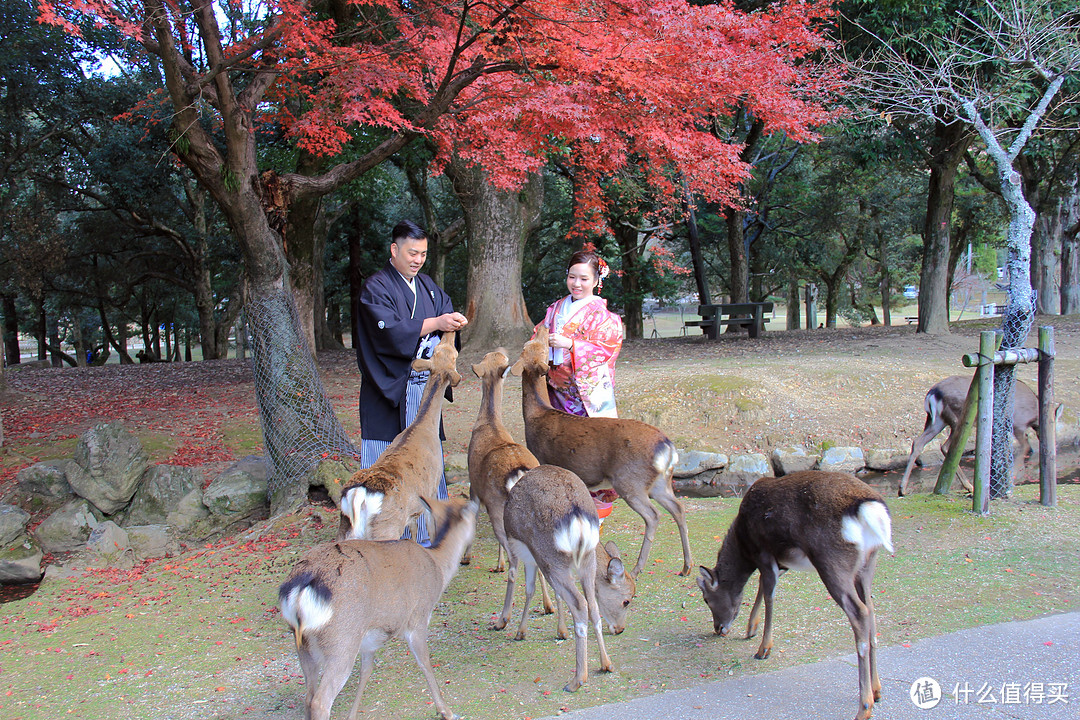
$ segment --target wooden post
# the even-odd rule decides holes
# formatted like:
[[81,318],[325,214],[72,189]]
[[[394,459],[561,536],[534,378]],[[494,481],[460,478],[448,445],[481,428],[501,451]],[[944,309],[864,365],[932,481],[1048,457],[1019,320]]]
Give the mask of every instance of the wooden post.
[[994,394],[993,381],[993,356],[997,347],[996,332],[983,330],[980,334],[980,361],[976,374],[978,382],[978,426],[976,438],[976,453],[973,486],[973,511],[986,516],[989,512],[989,476],[991,461],[991,448]]
[[1054,376],[1053,367],[1055,352],[1053,326],[1041,326],[1038,333],[1039,345],[1038,377],[1040,461],[1040,503],[1045,506],[1052,507],[1056,506],[1056,418],[1053,391]]
[[940,495],[948,493],[957,470],[965,447],[970,436],[977,413],[979,392],[978,373],[972,379],[964,405],[964,414],[957,428],[957,434],[955,438],[950,436],[950,449],[939,472],[937,483],[933,492]]

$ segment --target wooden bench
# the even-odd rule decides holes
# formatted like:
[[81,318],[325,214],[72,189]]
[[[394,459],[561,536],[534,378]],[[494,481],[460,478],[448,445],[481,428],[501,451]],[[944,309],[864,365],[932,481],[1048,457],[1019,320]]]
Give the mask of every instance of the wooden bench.
[[684,321],[684,327],[702,327],[703,334],[710,339],[717,339],[719,327],[723,325],[735,325],[748,327],[750,337],[757,338],[764,328],[764,315],[773,311],[774,304],[770,302],[758,303],[735,303],[699,305],[697,311],[701,319]]

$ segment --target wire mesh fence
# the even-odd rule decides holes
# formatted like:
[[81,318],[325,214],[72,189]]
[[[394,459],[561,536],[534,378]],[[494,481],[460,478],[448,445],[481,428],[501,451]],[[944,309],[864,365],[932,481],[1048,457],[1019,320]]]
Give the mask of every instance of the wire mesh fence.
[[[1015,376],[1015,365],[996,365],[994,373],[994,404],[990,472],[990,498],[1008,497],[1012,493],[1014,456],[1012,444]],[[1029,282],[1015,282],[1016,275],[1011,275],[1014,281],[1010,282],[1009,301],[1002,322],[1002,337],[1001,350],[1020,348],[1026,339],[1034,321],[1035,311],[1035,298]]]

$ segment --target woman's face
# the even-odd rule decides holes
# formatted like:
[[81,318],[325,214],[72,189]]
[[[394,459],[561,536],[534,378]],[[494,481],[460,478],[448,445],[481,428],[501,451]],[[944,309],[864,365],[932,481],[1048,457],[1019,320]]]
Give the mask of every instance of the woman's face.
[[590,264],[586,263],[581,263],[570,266],[567,277],[567,286],[571,296],[575,301],[592,296],[594,289],[597,284],[597,278]]

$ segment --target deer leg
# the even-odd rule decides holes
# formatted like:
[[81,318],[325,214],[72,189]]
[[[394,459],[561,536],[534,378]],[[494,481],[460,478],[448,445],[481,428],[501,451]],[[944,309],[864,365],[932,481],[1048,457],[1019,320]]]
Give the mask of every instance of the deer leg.
[[424,625],[405,635],[405,640],[424,676],[438,712],[444,720],[457,720],[458,716],[451,712],[442,697],[432,668],[427,641],[428,627]]
[[511,549],[508,555],[508,564],[506,593],[503,608],[499,616],[492,624],[492,629],[499,630],[504,629],[509,622],[513,599],[518,565],[518,558]]
[[759,592],[763,597],[765,612],[763,635],[761,643],[754,657],[758,659],[766,659],[770,653],[773,645],[773,602],[778,575],[778,568],[773,559],[763,567],[759,568]]
[[358,715],[362,696],[367,683],[372,673],[374,666],[374,658],[377,648],[368,649],[362,648],[360,656],[361,665],[358,688],[356,694],[355,699],[347,720],[356,720]]
[[603,621],[596,598],[595,589],[596,560],[595,553],[591,553],[591,560],[586,561],[580,571],[582,584],[589,614],[589,619],[594,631],[600,656],[600,671],[605,672],[612,672],[614,668],[606,649],[603,633]]
[[898,495],[902,498],[906,493],[907,483],[911,472],[919,456],[928,442],[938,435],[945,428],[945,421],[939,416],[933,419],[928,413],[922,434],[913,441],[912,448],[906,467],[898,488]]
[[555,610],[555,606],[552,602],[550,595],[549,596],[548,584],[543,573],[539,572],[539,580],[542,596],[542,602],[544,614],[552,614]]
[[868,558],[867,562],[856,578],[856,589],[860,599],[867,608],[867,615],[869,646],[868,653],[870,681],[871,689],[875,702],[882,698],[882,687],[877,667],[876,652],[878,644],[876,629],[876,616],[871,594],[871,586],[876,564],[876,550]]
[[305,700],[305,707],[310,708],[319,681],[318,670],[318,665],[309,647],[309,643],[305,643],[298,648],[298,654],[301,667],[304,676],[306,689]]
[[819,567],[819,572],[828,591],[847,616],[853,630],[858,660],[859,694],[859,707],[855,720],[869,720],[874,703],[874,693],[871,678],[870,659],[872,646],[869,630],[868,607],[859,597],[854,576],[849,569]]
[[526,591],[526,597],[518,630],[514,640],[524,640],[526,636],[526,626],[531,602],[535,592],[537,568],[535,562],[531,557],[524,559],[526,579],[525,581]]
[[670,478],[665,476],[660,481],[655,482],[650,492],[650,497],[655,500],[666,510],[670,513],[678,527],[682,544],[684,565],[678,576],[688,576],[691,571],[692,561],[685,516],[684,507],[674,494],[670,484]]
[[639,488],[634,488],[633,492],[624,489],[616,488],[617,492],[625,499],[629,507],[639,514],[645,522],[644,539],[634,569],[629,573],[633,576],[638,576],[645,566],[654,538],[659,516],[648,496],[641,492]]
[[566,602],[574,625],[576,656],[576,662],[575,673],[571,680],[563,689],[568,692],[576,692],[588,679],[587,656],[587,640],[589,612],[585,598],[575,585],[568,572],[548,577],[558,597]]
[[508,546],[508,542],[503,521],[503,508],[501,507],[489,511],[489,517],[491,521],[493,532],[499,547],[497,562],[496,566],[491,570],[494,572],[502,572],[506,569],[503,561],[505,550]]
[[747,629],[746,639],[750,639],[755,635],[760,624],[760,610],[763,600],[763,595],[761,583],[759,583],[756,595],[749,615]]
[[310,720],[329,720],[331,708],[336,698],[347,681],[352,669],[359,647],[349,653],[348,651],[329,654],[324,658],[322,678],[309,706],[309,714]]
[[569,637],[564,615],[562,600],[557,591],[555,600],[557,620],[557,632],[556,637],[561,640],[565,640]]

